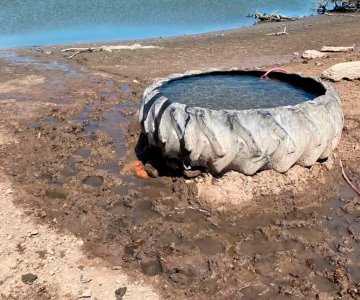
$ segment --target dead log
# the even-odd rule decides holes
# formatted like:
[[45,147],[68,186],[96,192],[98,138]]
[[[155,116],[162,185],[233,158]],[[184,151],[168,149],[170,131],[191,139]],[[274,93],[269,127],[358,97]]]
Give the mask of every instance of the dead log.
[[91,47],[69,48],[63,49],[60,51],[65,52],[75,52],[67,58],[71,59],[77,55],[81,53],[90,52],[90,53],[103,51],[110,52],[124,50],[148,49],[155,49],[155,48],[159,49],[161,47],[155,46],[143,46],[139,44],[135,44],[131,45],[107,46]]
[[301,19],[298,17],[290,17],[285,15],[274,13],[273,13],[269,15],[259,13],[255,13],[255,18],[260,20],[262,22],[274,22],[289,21],[293,21]]
[[352,52],[354,51],[354,47],[353,46],[347,47],[340,47],[328,46],[324,46],[321,48],[321,52]]

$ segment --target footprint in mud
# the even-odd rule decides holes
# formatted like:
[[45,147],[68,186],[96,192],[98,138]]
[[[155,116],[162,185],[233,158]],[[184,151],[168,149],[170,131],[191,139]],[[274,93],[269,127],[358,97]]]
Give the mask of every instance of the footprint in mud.
[[158,260],[154,260],[152,261],[144,262],[140,263],[140,266],[143,273],[144,274],[148,276],[154,276],[158,275],[162,273],[162,268],[160,263]]
[[77,150],[74,153],[74,155],[83,157],[84,158],[89,158],[91,154],[91,150],[87,148],[81,148]]
[[47,197],[51,199],[66,199],[67,196],[66,193],[60,190],[56,189],[48,189],[47,191],[46,189],[46,193],[45,191]]
[[76,165],[76,162],[72,159],[70,159],[67,163],[67,164],[63,169],[61,172],[61,174],[67,178],[70,177],[76,176],[78,172]]
[[195,245],[199,248],[202,253],[209,255],[214,255],[220,253],[224,251],[224,247],[223,246],[220,242],[213,239],[209,237],[204,237],[206,238],[201,238],[195,241]]
[[119,164],[115,163],[105,162],[106,163],[101,163],[97,165],[96,169],[99,170],[103,170],[113,174],[119,174],[120,172],[120,168]]
[[127,84],[121,83],[120,88],[121,92],[122,92],[126,94],[130,94],[132,91],[131,86],[130,88]]
[[104,180],[102,176],[89,176],[82,182],[86,185],[96,188],[101,187],[103,184]]

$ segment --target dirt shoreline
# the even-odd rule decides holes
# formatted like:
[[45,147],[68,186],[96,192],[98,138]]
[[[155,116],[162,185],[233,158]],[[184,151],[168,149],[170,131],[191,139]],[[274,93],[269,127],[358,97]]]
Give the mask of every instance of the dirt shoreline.
[[[145,180],[136,178],[131,171],[131,164],[136,158],[134,150],[140,131],[134,116],[143,91],[155,78],[194,69],[241,67],[261,68],[281,65],[291,71],[318,77],[324,69],[336,63],[360,59],[360,17],[332,16],[315,16],[292,22],[262,24],[237,30],[174,38],[143,40],[141,44],[162,47],[158,49],[125,50],[111,53],[83,53],[70,60],[61,50],[64,46],[24,49],[2,52],[0,59],[0,155],[1,192],[11,188],[11,194],[2,192],[1,203],[14,203],[20,213],[13,214],[4,210],[0,217],[0,239],[13,241],[0,245],[0,253],[7,264],[0,267],[0,299],[74,299],[91,289],[91,299],[123,299],[115,289],[127,287],[124,299],[138,299],[141,293],[168,299],[284,299],[292,298],[323,299],[360,299],[360,244],[359,199],[340,177],[339,158],[343,160],[347,174],[355,184],[360,185],[360,81],[343,81],[335,84],[341,96],[345,118],[345,127],[341,142],[331,161],[320,164],[309,170],[296,167],[284,175],[261,172],[249,182],[238,174],[229,173],[221,179],[206,175],[194,180],[168,176]],[[356,44],[354,53],[333,54],[326,58],[304,61],[297,53],[327,45],[350,46]],[[21,229],[39,226],[41,242],[33,244]],[[21,282],[21,275],[31,272],[40,277],[32,285]],[[221,200],[221,212],[210,196],[198,196],[201,187]],[[281,31],[286,25],[290,35],[275,37],[265,35],[271,32]],[[79,279],[82,274],[94,274],[91,282],[84,283]],[[60,252],[68,242],[70,251],[64,256]],[[64,242],[56,245],[56,235],[64,237]],[[45,246],[47,242],[60,250],[52,251]],[[54,273],[53,268],[57,262],[63,264]],[[73,252],[82,259],[70,259]],[[250,205],[238,205],[245,199]],[[106,288],[102,279],[109,278]],[[78,239],[84,243],[80,250]],[[12,204],[6,209],[13,211]],[[11,227],[12,220],[18,225]]]

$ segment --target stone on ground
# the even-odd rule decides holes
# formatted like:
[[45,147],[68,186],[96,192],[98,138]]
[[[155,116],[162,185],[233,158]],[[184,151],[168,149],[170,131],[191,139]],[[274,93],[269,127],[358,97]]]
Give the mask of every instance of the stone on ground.
[[322,73],[322,77],[335,81],[339,81],[343,79],[353,80],[360,79],[360,61],[355,61],[351,62],[341,63],[334,65],[326,70]]
[[323,53],[319,51],[315,50],[307,50],[302,54],[302,58],[305,59],[313,59],[326,57],[326,54]]

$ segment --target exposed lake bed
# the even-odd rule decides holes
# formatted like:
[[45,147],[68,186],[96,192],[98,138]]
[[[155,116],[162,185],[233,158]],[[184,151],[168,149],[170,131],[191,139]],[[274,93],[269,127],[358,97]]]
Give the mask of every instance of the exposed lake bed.
[[[267,68],[276,66],[318,77],[324,69],[338,62],[360,59],[359,49],[352,53],[331,55],[327,58],[304,62],[295,52],[301,53],[308,49],[319,49],[325,45],[347,46],[360,43],[358,17],[324,16],[308,18],[291,23],[263,24],[239,30],[187,37],[141,41],[141,45],[155,45],[161,48],[89,53],[82,53],[71,59],[61,51],[63,46],[16,50],[17,56],[29,56],[38,63],[21,64],[0,60],[1,86],[8,89],[0,101],[2,146],[0,163],[3,173],[14,186],[14,202],[37,222],[79,237],[84,241],[83,249],[89,257],[98,259],[109,271],[127,273],[133,283],[151,286],[163,298],[224,299],[282,299],[293,297],[330,299],[338,296],[358,298],[359,270],[359,199],[341,178],[338,158],[342,158],[346,171],[354,183],[360,184],[359,146],[360,130],[359,81],[344,81],[335,84],[342,98],[345,117],[345,130],[332,164],[320,164],[311,169],[296,169],[288,174],[269,175],[268,171],[260,172],[253,179],[257,192],[247,189],[252,204],[243,206],[238,203],[224,204],[220,212],[204,199],[196,197],[200,184],[209,190],[222,184],[221,179],[205,176],[192,180],[167,176],[145,180],[135,177],[130,166],[135,158],[134,148],[140,131],[133,115],[136,111],[144,89],[156,78],[195,69],[242,67]],[[66,293],[57,279],[63,270],[53,275],[42,271],[50,263],[37,255],[27,263],[17,262],[13,267],[17,274],[27,270],[41,273],[36,288],[46,287],[56,300]],[[5,280],[3,284],[6,297],[42,299],[39,295],[29,297],[31,289],[16,287]],[[243,181],[237,190],[225,190],[221,197],[244,190],[248,183],[232,174],[227,174],[225,184]],[[271,38],[265,34],[282,30],[286,25],[290,35]],[[54,61],[67,67],[48,69],[47,65]],[[93,296],[102,295],[94,286],[99,278],[94,276]],[[277,187],[271,179],[283,180],[284,186]],[[61,277],[64,283],[76,285],[69,277]],[[24,243],[14,230],[12,239]],[[78,261],[78,269],[73,271],[80,276],[82,263]],[[64,261],[63,271],[70,266]]]

